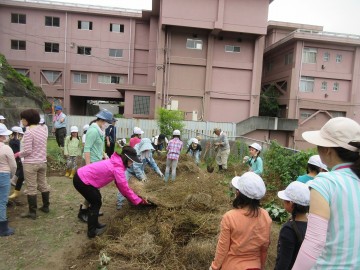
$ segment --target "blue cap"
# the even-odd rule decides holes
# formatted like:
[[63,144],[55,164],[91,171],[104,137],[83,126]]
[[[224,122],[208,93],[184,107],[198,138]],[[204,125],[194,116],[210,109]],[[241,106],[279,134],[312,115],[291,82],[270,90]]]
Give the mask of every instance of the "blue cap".
[[111,112],[105,109],[101,110],[97,115],[96,113],[96,117],[105,121],[109,123],[110,124],[112,123],[113,115]]
[[62,110],[62,106],[58,105],[56,106],[55,107],[55,111],[60,110]]

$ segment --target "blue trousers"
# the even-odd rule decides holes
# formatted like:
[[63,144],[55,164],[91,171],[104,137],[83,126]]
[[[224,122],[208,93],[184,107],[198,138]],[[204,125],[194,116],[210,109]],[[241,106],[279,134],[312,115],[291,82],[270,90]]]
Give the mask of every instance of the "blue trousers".
[[8,198],[10,190],[10,172],[0,172],[0,222],[8,220],[6,214]]

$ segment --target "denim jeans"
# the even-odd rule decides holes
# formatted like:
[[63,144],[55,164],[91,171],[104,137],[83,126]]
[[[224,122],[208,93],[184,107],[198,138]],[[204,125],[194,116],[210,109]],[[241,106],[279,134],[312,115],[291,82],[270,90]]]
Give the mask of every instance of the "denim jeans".
[[[118,191],[117,196],[116,208],[119,210],[121,209],[123,205],[126,198],[119,192]],[[125,172],[126,180],[128,181],[132,175],[128,171],[127,169]]]
[[0,172],[0,222],[5,221],[7,220],[6,215],[7,206],[8,198],[10,190],[10,172]]
[[164,177],[165,182],[167,182],[169,178],[170,172],[170,167],[171,169],[171,175],[172,181],[175,181],[176,175],[176,170],[178,162],[178,160],[171,159],[167,159],[166,162],[165,179]]

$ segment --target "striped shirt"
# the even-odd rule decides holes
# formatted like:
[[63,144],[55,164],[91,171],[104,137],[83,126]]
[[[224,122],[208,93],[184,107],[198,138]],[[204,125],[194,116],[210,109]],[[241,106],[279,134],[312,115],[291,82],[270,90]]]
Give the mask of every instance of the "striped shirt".
[[352,171],[349,167],[350,163],[336,165],[330,172],[318,174],[309,186],[320,193],[328,203],[330,208],[330,216],[327,233],[326,243],[322,254],[318,257],[315,266],[311,269],[327,269],[331,270],[342,269],[360,269],[360,227],[359,223],[360,219],[360,180]]
[[20,156],[24,158],[23,163],[42,163],[47,162],[47,147],[48,129],[46,125],[37,125],[35,126],[31,126],[27,128],[22,140],[23,144],[23,149],[20,153]]
[[178,160],[183,144],[183,142],[178,138],[176,137],[171,140],[170,140],[168,145],[167,148],[168,152],[167,157],[168,159],[177,160]]

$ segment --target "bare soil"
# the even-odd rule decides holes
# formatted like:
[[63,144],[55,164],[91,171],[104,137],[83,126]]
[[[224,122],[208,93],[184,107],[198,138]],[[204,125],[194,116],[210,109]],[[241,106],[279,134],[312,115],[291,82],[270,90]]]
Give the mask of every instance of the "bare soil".
[[[57,175],[49,176],[48,181],[52,188],[50,200],[50,213],[46,214],[39,211],[37,220],[22,219],[19,215],[27,210],[26,195],[22,196],[8,208],[9,225],[17,230],[13,236],[0,238],[0,269],[103,269],[122,269],[131,270],[150,269],[154,270],[167,269],[207,269],[214,255],[221,217],[231,207],[228,187],[225,180],[231,178],[234,173],[241,172],[241,168],[230,167],[227,175],[207,172],[206,168],[199,168],[186,157],[181,157],[175,182],[164,183],[162,179],[152,172],[147,172],[149,180],[146,184],[133,179],[128,183],[138,194],[156,203],[157,207],[140,208],[127,204],[119,211],[115,207],[117,188],[111,184],[102,189],[103,203],[102,210],[104,214],[100,221],[108,224],[106,234],[91,240],[86,237],[87,225],[78,220],[77,215],[80,203],[83,199],[74,188],[70,179]],[[276,256],[276,244],[280,226],[273,223],[271,241],[266,269],[273,269]],[[104,254],[111,259],[107,265],[101,265],[99,256]],[[165,171],[165,158],[157,157],[160,170]],[[38,206],[41,206],[41,196],[38,196]]]

